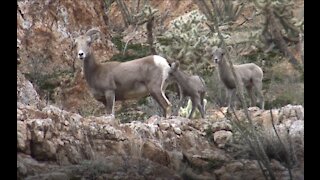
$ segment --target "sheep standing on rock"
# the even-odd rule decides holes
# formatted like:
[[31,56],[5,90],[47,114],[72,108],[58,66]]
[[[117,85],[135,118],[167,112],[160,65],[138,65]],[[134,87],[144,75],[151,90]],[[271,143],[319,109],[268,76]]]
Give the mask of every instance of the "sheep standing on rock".
[[[245,63],[247,64],[233,65],[235,72],[238,78],[241,89],[246,88],[251,99],[251,106],[256,106],[256,99],[254,94],[253,89],[257,92],[258,97],[261,104],[261,109],[264,109],[264,99],[262,91],[262,86],[263,72],[260,67],[253,63]],[[218,68],[219,76],[220,80],[222,81],[226,88],[228,107],[229,109],[233,97],[236,91],[236,85],[235,80],[230,67],[224,56],[225,53],[223,49],[219,48],[214,49],[209,49],[212,54],[213,61],[218,64]]]
[[185,72],[181,71],[179,67],[180,65],[178,61],[175,62],[171,64],[171,71],[169,72],[170,76],[169,78],[173,78],[178,84],[180,97],[180,101],[178,106],[178,110],[182,105],[183,99],[183,97],[188,96],[190,97],[192,104],[192,108],[190,113],[188,116],[189,119],[193,117],[193,113],[195,112],[196,108],[198,108],[202,118],[205,118],[205,111],[204,107],[205,107],[204,101],[204,97],[206,92],[206,86],[204,81],[200,76],[194,75],[189,75]]
[[94,40],[98,38],[98,35],[102,35],[100,31],[95,29],[90,29],[83,35],[76,38],[75,42],[78,58],[83,61],[84,71],[84,76],[95,99],[101,102],[105,105],[108,115],[112,115],[114,118],[114,105],[115,101],[120,100],[135,99],[144,97],[150,95],[157,101],[162,108],[165,117],[171,116],[171,104],[166,97],[162,89],[165,81],[169,75],[170,67],[166,59],[157,55],[152,55],[145,57],[125,62],[111,62],[101,63],[96,60],[90,46]]

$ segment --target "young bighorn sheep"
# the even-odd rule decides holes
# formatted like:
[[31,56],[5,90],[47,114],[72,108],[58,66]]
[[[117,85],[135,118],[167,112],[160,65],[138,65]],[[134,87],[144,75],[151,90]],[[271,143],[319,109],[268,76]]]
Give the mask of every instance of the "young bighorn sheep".
[[89,29],[85,34],[80,36],[75,39],[75,44],[77,52],[78,58],[83,61],[84,75],[91,92],[96,100],[101,102],[105,105],[107,114],[114,116],[114,101],[141,98],[150,95],[156,100],[163,110],[164,116],[166,117],[171,116],[171,104],[166,97],[162,89],[165,81],[169,75],[170,67],[166,59],[157,55],[153,55],[125,62],[111,62],[101,63],[96,60],[91,48],[91,43],[99,37],[97,35],[103,35],[99,30],[93,29]]
[[197,107],[200,113],[202,118],[205,118],[204,102],[204,98],[206,91],[206,86],[204,80],[200,77],[196,75],[191,76],[184,72],[179,69],[179,65],[180,65],[178,61],[177,61],[173,63],[172,62],[170,74],[174,80],[178,83],[179,87],[180,100],[179,101],[178,110],[182,105],[183,99],[185,96],[189,96],[192,102],[192,108],[191,113],[190,113],[188,118],[191,119],[194,112],[196,107]]
[[[262,86],[263,72],[260,67],[253,63],[245,63],[247,64],[233,65],[233,66],[239,80],[240,86],[246,88],[251,99],[251,106],[256,106],[256,100],[254,95],[253,88],[257,92],[262,109],[264,109],[264,98],[262,92]],[[212,51],[213,61],[218,64],[218,70],[220,79],[226,87],[226,91],[228,100],[228,108],[230,107],[231,101],[235,93],[236,86],[232,72],[229,65],[224,57],[224,50],[220,48],[214,49],[208,49]]]

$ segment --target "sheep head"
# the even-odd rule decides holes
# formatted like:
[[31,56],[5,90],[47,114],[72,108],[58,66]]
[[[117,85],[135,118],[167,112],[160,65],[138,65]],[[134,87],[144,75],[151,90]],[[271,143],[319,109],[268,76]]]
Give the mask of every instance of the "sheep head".
[[99,30],[95,29],[89,29],[85,34],[80,36],[75,39],[74,44],[75,42],[74,46],[76,47],[77,56],[80,60],[84,60],[86,56],[87,56],[91,53],[90,50],[91,43],[99,37],[98,35],[101,35],[101,33]]
[[213,50],[212,53],[212,57],[214,62],[218,64],[220,63],[223,58],[224,54],[225,54],[224,50],[220,48],[217,48]]

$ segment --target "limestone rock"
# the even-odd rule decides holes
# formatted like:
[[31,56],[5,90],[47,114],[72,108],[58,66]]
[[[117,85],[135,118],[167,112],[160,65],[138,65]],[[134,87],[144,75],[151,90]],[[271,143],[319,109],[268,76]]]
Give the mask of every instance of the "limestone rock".
[[299,137],[303,138],[304,136],[304,121],[302,120],[296,120],[298,121],[294,121],[291,125],[289,130],[289,134],[293,137]]
[[299,105],[293,105],[289,104],[289,105],[282,107],[279,115],[279,119],[282,121],[291,120],[295,121],[296,120],[304,120],[304,110],[303,106]]
[[22,103],[26,105],[31,105],[36,106],[40,105],[40,98],[38,94],[34,88],[33,84],[28,80],[25,77],[20,71],[17,71],[17,101]]
[[[125,166],[121,169],[128,169],[129,165],[136,168],[147,177],[153,178],[157,172],[161,174],[165,168],[173,172],[170,176],[180,179],[174,172],[184,171],[184,175],[206,179],[210,177],[218,179],[227,179],[231,177],[238,177],[243,178],[252,173],[251,179],[258,179],[263,176],[256,161],[250,160],[234,160],[226,150],[224,145],[233,138],[231,123],[226,120],[213,121],[209,119],[195,120],[189,120],[185,118],[175,117],[171,119],[159,119],[158,124],[151,120],[147,123],[136,121],[121,124],[115,123],[116,120],[103,117],[83,117],[78,114],[69,112],[52,105],[39,109],[35,106],[18,103],[17,111],[20,118],[17,119],[17,148],[20,155],[17,165],[17,175],[27,178],[63,177],[70,174],[69,170],[63,171],[59,168],[67,166],[80,166],[75,168],[79,170],[82,162],[87,161],[94,162],[98,159],[109,161],[107,157],[113,158],[114,162],[108,166],[108,172],[94,177],[102,179],[115,176],[121,178],[136,177],[141,179],[141,174],[136,174],[130,171],[124,172],[113,167]],[[278,127],[289,128],[290,135],[301,137],[303,133],[303,120],[291,120],[280,121]],[[279,177],[288,177],[280,167],[279,164],[273,163]],[[49,172],[45,166],[49,166],[48,160],[57,167],[56,171]],[[213,137],[214,143],[204,134],[207,130]],[[205,169],[202,173],[196,171],[195,167]],[[148,163],[154,163],[151,168],[146,168]],[[140,160],[131,164],[131,158]],[[215,171],[208,170],[214,166]],[[295,175],[300,177],[302,173]],[[44,163],[37,162],[42,160]]]
[[223,130],[227,131],[231,131],[232,129],[231,125],[225,121],[219,121],[212,124],[212,131],[213,133],[219,131]]
[[223,148],[227,142],[228,143],[231,140],[232,136],[232,132],[223,130],[219,130],[221,131],[216,131],[214,134],[214,140],[218,145],[218,147]]
[[144,143],[142,147],[142,157],[149,159],[154,162],[156,162],[162,165],[167,166],[168,166],[170,162],[169,155],[168,153],[159,147],[156,146],[156,144],[152,143],[148,141]]

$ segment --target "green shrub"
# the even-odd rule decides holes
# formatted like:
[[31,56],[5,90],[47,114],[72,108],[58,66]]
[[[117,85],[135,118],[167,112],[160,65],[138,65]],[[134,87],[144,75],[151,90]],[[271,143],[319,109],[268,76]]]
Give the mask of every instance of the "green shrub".
[[[149,48],[150,47],[140,44],[135,44],[129,43],[126,48],[125,53],[123,53],[124,48],[126,43],[122,41],[122,36],[116,36],[112,38],[112,41],[116,46],[119,51],[119,53],[114,55],[110,60],[113,61],[118,61],[123,62],[128,61],[139,58],[144,57],[148,55],[150,55]],[[131,53],[128,53],[129,52]]]

